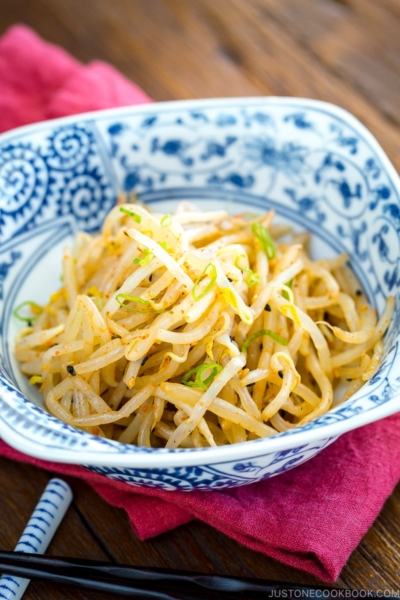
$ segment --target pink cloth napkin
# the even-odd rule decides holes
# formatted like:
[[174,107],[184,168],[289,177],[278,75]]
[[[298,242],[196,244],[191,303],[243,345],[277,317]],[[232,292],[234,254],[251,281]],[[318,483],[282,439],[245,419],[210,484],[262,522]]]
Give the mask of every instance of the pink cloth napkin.
[[[11,459],[29,463],[58,473],[72,475],[86,480],[105,500],[127,512],[134,530],[141,539],[152,537],[197,518],[202,520],[248,547],[313,574],[326,581],[335,581],[351,553],[375,519],[400,477],[400,414],[345,435],[307,463],[273,479],[240,488],[209,492],[169,492],[132,487],[124,483],[114,482],[79,467],[42,461],[23,455],[0,441],[0,455]],[[147,95],[105,63],[96,61],[85,66],[77,62],[62,50],[41,40],[25,26],[14,26],[0,41],[0,132],[31,122],[102,108],[149,102]]]

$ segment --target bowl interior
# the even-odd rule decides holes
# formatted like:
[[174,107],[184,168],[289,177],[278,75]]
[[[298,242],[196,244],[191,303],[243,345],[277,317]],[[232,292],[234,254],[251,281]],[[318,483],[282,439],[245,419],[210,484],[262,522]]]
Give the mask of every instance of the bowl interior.
[[[27,377],[20,372],[13,350],[16,337],[18,333],[25,325],[12,316],[12,309],[27,299],[31,299],[39,304],[47,304],[49,296],[57,290],[60,286],[61,269],[63,250],[65,246],[73,244],[73,236],[68,222],[59,232],[56,239],[53,232],[47,232],[42,235],[35,235],[26,243],[30,248],[31,259],[26,262],[21,270],[19,279],[16,283],[7,299],[7,309],[5,323],[5,343],[3,359],[9,377],[16,387],[38,406],[43,407],[44,403],[42,395],[35,386],[30,386]],[[234,214],[248,211],[252,209],[256,214],[262,214],[259,206],[250,207],[249,203],[217,200],[215,201],[200,199],[195,200],[197,205],[205,210],[227,209],[230,214]],[[313,257],[328,258],[335,256],[335,249],[330,246],[328,241],[315,234],[312,239],[310,249]],[[156,211],[168,213],[173,211],[178,201],[173,200],[153,201],[149,203],[150,207]],[[273,223],[288,223],[285,219],[278,215]],[[303,230],[298,223],[291,221],[294,230]]]

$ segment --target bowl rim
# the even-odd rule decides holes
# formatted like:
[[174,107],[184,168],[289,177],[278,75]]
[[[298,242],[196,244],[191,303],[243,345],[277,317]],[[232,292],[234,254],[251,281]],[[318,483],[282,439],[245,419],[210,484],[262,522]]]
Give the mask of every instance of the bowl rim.
[[[52,461],[96,466],[157,468],[201,465],[205,463],[210,464],[220,464],[262,456],[303,446],[319,440],[338,437],[342,434],[400,411],[400,393],[385,403],[335,423],[323,425],[313,430],[305,430],[293,436],[273,436],[239,444],[198,449],[148,449],[144,451],[138,446],[134,452],[120,453],[116,442],[116,451],[86,450],[51,446],[39,443],[25,435],[12,429],[0,414],[0,435],[8,443],[16,449],[28,455],[48,461],[50,449]],[[375,137],[358,119],[346,110],[334,104],[320,100],[292,97],[259,96],[255,97],[217,98],[172,101],[111,108],[103,110],[87,112],[22,126],[0,134],[0,147],[9,140],[47,128],[53,128],[82,121],[97,120],[115,115],[120,117],[144,113],[161,113],[179,109],[230,108],[265,106],[276,104],[280,106],[294,106],[306,109],[322,109],[327,113],[340,118],[353,128],[373,148],[393,186],[400,195],[400,179],[393,165]],[[7,391],[0,399],[6,403]],[[0,393],[4,387],[0,381]],[[121,444],[121,447],[131,445]]]

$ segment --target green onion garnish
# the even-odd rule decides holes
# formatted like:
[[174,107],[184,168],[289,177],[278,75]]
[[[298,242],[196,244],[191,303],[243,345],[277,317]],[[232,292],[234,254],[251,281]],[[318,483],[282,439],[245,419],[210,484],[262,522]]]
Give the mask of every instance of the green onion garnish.
[[[13,313],[14,316],[21,321],[28,322],[28,323],[34,321],[37,317],[37,316],[43,312],[43,308],[35,302],[31,301],[25,301],[17,306],[14,310]],[[20,310],[25,306],[29,306],[32,313],[37,313],[32,316],[25,317],[20,314]]]
[[267,335],[270,337],[275,341],[280,344],[284,346],[287,346],[288,344],[288,340],[284,338],[283,338],[274,332],[270,330],[266,330]]
[[276,256],[276,249],[273,241],[269,231],[263,226],[259,222],[253,223],[252,227],[252,231],[262,245],[263,250],[267,256],[270,261]]
[[250,336],[246,339],[242,346],[242,352],[247,353],[248,346],[256,339],[262,336],[267,335],[280,344],[286,346],[288,345],[288,340],[283,338],[274,332],[270,330],[266,329],[267,330],[260,330],[256,332]]
[[253,287],[254,286],[260,282],[261,280],[260,276],[256,273],[255,273],[250,269],[244,271],[248,272],[248,276],[245,280],[245,282],[249,288]]
[[170,226],[172,223],[172,218],[170,214],[166,214],[160,221],[161,227],[165,228]]
[[148,310],[135,309],[129,306],[124,304],[125,299],[126,300],[144,305],[151,307],[151,302],[143,299],[139,297],[134,297],[126,294],[120,293],[115,298],[118,303],[124,308],[133,312],[140,313],[144,313],[151,312],[160,313],[164,312],[164,309],[159,310],[155,310],[151,308]]
[[[217,375],[222,371],[222,366],[217,363],[205,363],[188,371],[182,378],[182,384],[191,387],[200,388],[204,390],[207,390],[209,386]],[[206,379],[202,380],[202,373],[208,369],[212,369],[211,373]],[[196,374],[195,381],[189,381],[189,378]]]
[[133,260],[134,265],[135,264],[140,264],[140,266],[145,266],[151,261],[154,256],[154,254],[148,249],[146,247],[143,251],[143,258],[138,257]]
[[[288,292],[286,290],[282,290],[282,297],[289,301],[290,300]],[[290,288],[292,287],[293,279],[292,279],[284,285]]]
[[140,216],[133,212],[123,207],[120,207],[120,212],[121,212],[133,218],[134,221],[139,224],[141,221],[142,220]]
[[163,242],[159,242],[160,247],[162,247],[165,251],[169,251],[171,248],[170,244],[167,243],[169,242],[165,242],[165,241]]
[[[210,262],[204,269],[203,271],[196,280],[191,292],[194,300],[197,301],[204,297],[208,293],[215,283],[217,278],[217,274],[216,267]],[[211,269],[210,278],[210,282],[202,292],[197,296],[196,293],[196,289],[204,275],[208,275],[207,274],[208,269]]]

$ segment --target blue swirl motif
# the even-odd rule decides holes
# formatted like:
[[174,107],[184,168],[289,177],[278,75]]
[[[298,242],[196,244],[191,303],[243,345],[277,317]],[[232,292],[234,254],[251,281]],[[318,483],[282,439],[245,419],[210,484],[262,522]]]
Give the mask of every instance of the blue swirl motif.
[[[0,239],[2,243],[60,216],[69,217],[79,227],[91,231],[97,228],[114,201],[117,189],[124,189],[151,201],[166,198],[240,200],[260,208],[272,208],[318,235],[336,251],[348,251],[363,285],[378,308],[382,308],[384,296],[390,291],[397,296],[397,308],[387,339],[387,359],[374,379],[346,403],[300,429],[283,432],[279,437],[293,437],[305,430],[316,429],[345,420],[390,401],[399,391],[399,383],[389,366],[390,361],[399,361],[396,341],[400,325],[400,243],[400,204],[397,192],[378,153],[362,135],[343,119],[326,111],[293,101],[292,106],[285,107],[261,101],[259,105],[217,106],[157,111],[157,107],[145,107],[142,111],[113,116],[101,116],[92,121],[77,119],[72,125],[46,124],[42,130],[11,137],[0,148]],[[151,453],[155,450],[123,445],[70,428],[31,403],[11,385],[6,376],[0,376],[3,395],[0,400],[2,418],[15,435],[28,436],[32,443],[69,450],[120,454]],[[261,478],[264,462],[252,460],[237,463],[237,468],[227,471],[219,464],[218,485],[231,485],[248,477]],[[12,281],[22,262],[18,247],[3,248],[0,266],[0,286]],[[190,477],[205,486],[215,472],[206,470],[201,475],[195,471],[163,474],[173,479],[167,485],[175,486],[174,478]],[[282,457],[277,468],[297,463],[302,451]],[[137,481],[146,481],[149,473],[139,472]],[[131,476],[119,469],[113,475]],[[23,241],[20,250],[25,257]],[[271,472],[276,466],[267,464]]]
[[0,156],[0,202],[2,213],[16,217],[19,211],[28,210],[34,200],[42,200],[46,192],[48,180],[48,174],[45,163],[40,155],[35,151],[31,149],[30,144],[10,144],[2,148]]
[[77,174],[65,184],[60,203],[58,214],[60,215],[73,214],[80,229],[84,229],[92,231],[97,229],[104,219],[114,203],[114,197],[106,179],[97,168],[85,173]]
[[79,165],[87,160],[88,156],[91,152],[91,148],[93,144],[92,136],[88,131],[83,128],[72,125],[55,130],[53,134],[49,137],[49,147],[46,161],[50,168],[56,170],[65,171],[76,168]]
[[41,144],[35,144],[31,141],[13,142],[0,147],[0,239],[2,243],[16,235],[32,228],[36,225],[68,213],[74,218],[78,227],[90,231],[98,228],[115,201],[114,185],[111,184],[108,168],[99,152],[91,122],[78,125],[70,125],[53,129],[41,139]]
[[43,208],[49,188],[50,179],[48,169],[39,152],[33,148],[30,142],[24,143],[8,143],[0,149],[0,238],[2,242],[14,236],[19,232],[33,225],[33,218],[42,214]]

